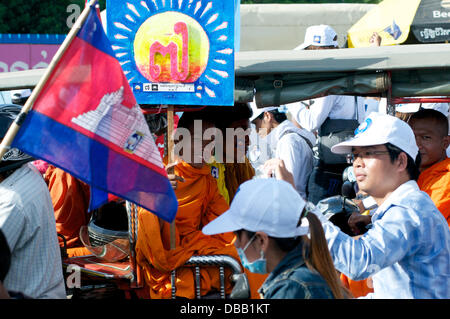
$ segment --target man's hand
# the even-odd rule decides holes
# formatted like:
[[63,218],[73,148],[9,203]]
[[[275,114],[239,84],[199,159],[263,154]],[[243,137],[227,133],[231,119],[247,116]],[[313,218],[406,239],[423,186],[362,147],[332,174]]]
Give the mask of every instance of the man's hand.
[[3,285],[1,281],[0,282],[0,299],[10,299],[9,293],[8,292],[4,286]]
[[283,181],[289,182],[295,189],[295,185],[293,176],[286,168],[283,160],[276,158],[266,161],[263,167],[266,177],[274,177],[280,180],[285,180]]
[[355,235],[359,235],[362,234],[361,229],[360,231],[361,226],[364,227],[371,223],[371,216],[369,215],[362,215],[358,213],[354,212],[356,213],[352,213],[352,214],[348,220],[348,224],[351,230]]
[[168,175],[168,178],[173,189],[176,190],[178,185],[178,182],[184,182],[184,179],[181,177],[175,174],[174,173],[174,169],[173,169],[178,163],[179,162],[175,162],[167,165],[165,168]]
[[370,36],[369,43],[373,46],[381,46],[381,43],[382,39],[377,32],[374,32],[371,37]]
[[[178,182],[184,182],[184,179],[181,177],[175,174],[174,173],[174,167],[178,164],[180,163],[176,162],[173,162],[175,163],[170,163],[165,166],[165,169],[167,173],[168,177],[168,178],[173,189],[174,190],[176,190],[178,185]],[[158,217],[158,219],[160,226],[160,231],[162,231],[163,227],[163,226],[165,222],[162,218]]]

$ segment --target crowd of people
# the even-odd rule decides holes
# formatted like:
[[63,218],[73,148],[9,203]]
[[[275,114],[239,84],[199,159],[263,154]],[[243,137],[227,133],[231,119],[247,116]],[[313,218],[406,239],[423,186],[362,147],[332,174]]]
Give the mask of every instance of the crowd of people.
[[[176,298],[195,299],[196,278],[191,269],[183,267],[190,257],[198,255],[228,255],[240,263],[248,279],[250,298],[282,299],[337,298],[450,298],[450,214],[449,103],[423,103],[407,114],[398,111],[395,116],[386,114],[386,101],[373,98],[332,95],[296,103],[259,108],[253,103],[237,103],[232,107],[207,107],[197,112],[183,112],[176,129],[189,131],[190,145],[200,144],[200,155],[194,147],[184,147],[171,163],[166,156],[163,160],[179,205],[173,226],[143,208],[138,209],[138,235],[135,249],[137,264],[143,275],[143,287],[139,289],[139,297],[155,299],[172,297],[172,283],[176,283]],[[34,159],[16,149],[11,149],[0,162],[0,297],[5,298],[66,298],[60,247],[69,258],[93,254],[80,239],[80,229],[88,224],[92,215],[89,211],[90,186],[61,169]],[[346,221],[352,232],[346,232],[326,218],[316,207],[323,199],[341,195],[344,172],[352,172],[357,210]],[[296,50],[338,49],[337,34],[330,26],[318,25],[307,29],[304,42]],[[200,293],[202,297],[213,296],[222,286],[218,267],[202,267],[200,271]],[[4,137],[6,131],[19,112],[24,100],[16,97],[13,105],[0,106],[0,137]],[[213,156],[205,158],[204,153],[215,140],[205,138],[205,131],[215,127],[225,139],[222,147],[213,148]],[[226,268],[225,294],[230,295],[234,286]],[[230,129],[253,133],[240,136],[227,134]],[[376,45],[382,45],[375,33],[371,41]],[[195,131],[195,121],[201,121],[201,131]],[[176,269],[176,279],[170,278]],[[179,139],[175,144],[187,141]]]

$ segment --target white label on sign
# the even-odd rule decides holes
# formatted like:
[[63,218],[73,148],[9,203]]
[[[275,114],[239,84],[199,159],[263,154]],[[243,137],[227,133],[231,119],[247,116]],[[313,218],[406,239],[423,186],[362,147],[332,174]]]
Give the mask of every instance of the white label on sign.
[[143,86],[143,91],[146,92],[152,92],[150,91],[159,92],[195,92],[195,89],[194,84],[172,83],[145,83]]

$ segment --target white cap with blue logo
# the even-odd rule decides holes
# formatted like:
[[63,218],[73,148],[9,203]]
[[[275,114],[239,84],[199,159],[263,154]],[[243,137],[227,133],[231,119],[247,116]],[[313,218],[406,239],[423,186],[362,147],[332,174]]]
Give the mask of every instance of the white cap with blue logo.
[[317,46],[331,46],[338,47],[337,34],[333,28],[328,25],[315,25],[307,28],[305,34],[305,38],[303,43],[295,48],[293,50],[302,50],[312,45]]
[[[222,233],[231,232],[243,229],[253,232],[262,231],[270,236],[278,238],[287,238],[305,235],[309,233],[309,223],[302,215],[303,210],[307,204],[294,188],[288,183],[284,181],[275,179],[264,179],[260,178],[247,181],[240,185],[236,194],[228,210],[202,228],[202,232],[207,235],[212,235]],[[302,221],[301,226],[297,226],[301,217]]]
[[414,160],[416,159],[418,152],[418,148],[413,131],[407,123],[393,116],[376,112],[372,112],[365,120],[355,131],[355,137],[341,143],[334,145],[331,149],[332,152],[339,154],[346,154],[351,153],[353,146],[367,146],[380,145],[389,143],[397,147],[409,155]]

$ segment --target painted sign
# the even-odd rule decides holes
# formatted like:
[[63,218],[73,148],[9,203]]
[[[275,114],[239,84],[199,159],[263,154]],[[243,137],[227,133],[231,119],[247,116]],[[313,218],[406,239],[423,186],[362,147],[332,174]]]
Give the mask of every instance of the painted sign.
[[49,64],[65,37],[65,35],[50,35],[28,34],[0,34],[0,72],[11,72],[32,69],[46,68]]
[[114,51],[132,88],[138,104],[202,105],[234,105],[234,1],[208,0],[107,0],[107,31]]

